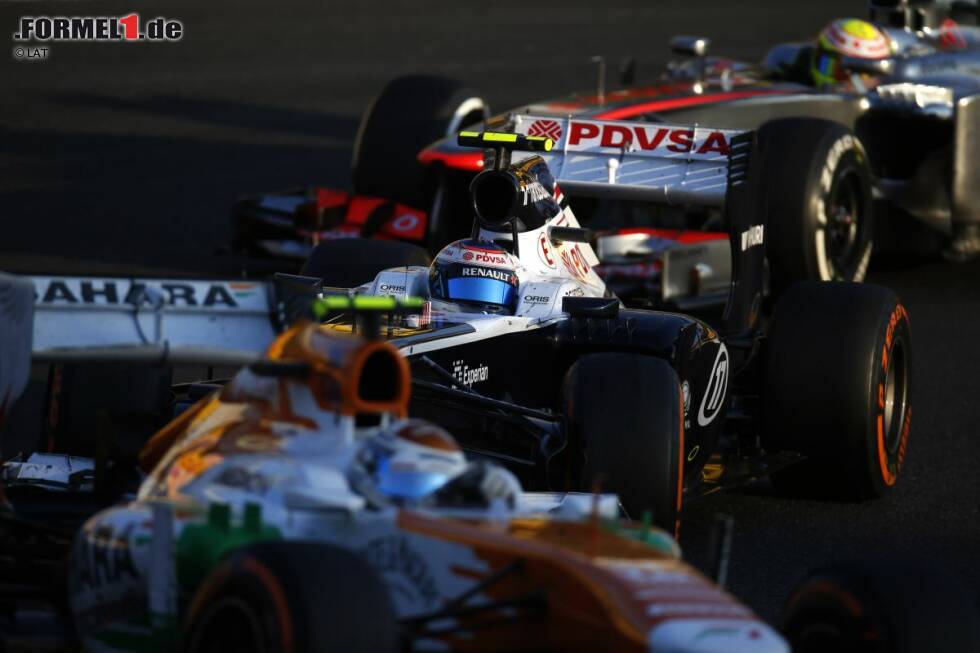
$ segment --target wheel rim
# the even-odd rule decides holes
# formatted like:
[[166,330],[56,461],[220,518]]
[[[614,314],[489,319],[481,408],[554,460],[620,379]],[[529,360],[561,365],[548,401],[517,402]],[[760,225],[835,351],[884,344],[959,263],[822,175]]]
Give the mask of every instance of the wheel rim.
[[238,598],[231,597],[220,599],[205,613],[188,649],[194,653],[221,653],[225,651],[235,651],[239,653],[266,653],[267,649],[261,621],[253,608],[248,603]]
[[889,456],[894,456],[897,452],[900,445],[908,396],[908,369],[906,353],[901,339],[897,338],[889,355],[890,361],[884,382],[884,403],[883,418],[885,430],[885,447]]
[[833,183],[825,205],[825,222],[823,229],[824,250],[827,261],[830,265],[832,278],[840,277],[842,273],[850,268],[861,254],[860,250],[865,210],[862,189],[862,180],[856,168],[849,166],[839,171]]
[[833,650],[842,644],[846,640],[838,625],[827,621],[819,621],[804,628],[794,639],[794,651],[801,653],[815,653]]

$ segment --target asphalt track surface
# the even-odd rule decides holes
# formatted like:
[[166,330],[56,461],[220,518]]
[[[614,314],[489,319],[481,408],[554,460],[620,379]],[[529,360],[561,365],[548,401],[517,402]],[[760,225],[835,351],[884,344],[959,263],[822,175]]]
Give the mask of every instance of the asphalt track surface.
[[[595,72],[590,55],[604,54],[613,65],[628,54],[638,58],[639,81],[652,80],[667,57],[666,40],[674,33],[703,34],[713,38],[713,51],[737,57],[760,57],[771,42],[807,38],[833,17],[864,13],[864,3],[712,0],[532,3],[463,1],[274,3],[245,0],[233,2],[8,2],[0,6],[0,33],[13,33],[20,15],[160,15],[183,20],[186,36],[176,44],[53,44],[48,61],[28,63],[12,60],[13,41],[0,60],[0,270],[33,271],[234,275],[241,261],[213,253],[228,237],[228,207],[241,194],[316,183],[343,186],[348,182],[350,150],[360,111],[389,77],[412,72],[433,72],[469,80],[497,108],[594,86]],[[681,543],[694,563],[705,564],[711,516],[722,511],[737,520],[729,587],[764,616],[773,618],[790,587],[810,567],[835,559],[897,552],[937,558],[975,589],[980,588],[980,439],[976,422],[980,414],[980,264],[957,265],[930,261],[873,271],[872,280],[897,289],[909,307],[914,333],[913,426],[905,471],[897,488],[884,500],[861,504],[776,499],[762,487],[707,498],[687,508]]]

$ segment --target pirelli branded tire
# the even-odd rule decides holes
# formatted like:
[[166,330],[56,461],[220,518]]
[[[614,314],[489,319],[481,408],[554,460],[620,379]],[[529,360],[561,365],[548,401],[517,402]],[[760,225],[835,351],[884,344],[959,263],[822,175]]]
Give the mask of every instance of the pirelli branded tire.
[[350,288],[373,281],[379,272],[389,268],[414,265],[425,266],[430,265],[430,256],[426,250],[415,245],[395,241],[373,240],[353,238],[323,241],[313,249],[301,270],[301,274],[322,279],[324,285],[329,287]]
[[782,611],[781,629],[795,653],[922,653],[930,651],[953,651],[974,652],[980,650],[980,620],[975,595],[942,570],[933,565],[920,562],[885,558],[865,562],[829,565],[813,571],[792,591]]
[[684,412],[681,385],[673,368],[664,360],[635,354],[601,353],[582,356],[568,371],[562,388],[567,442],[580,456],[579,489],[590,491],[598,484],[602,491],[617,493],[628,513],[635,519],[648,510],[652,513],[653,523],[675,534],[679,528],[684,462]]
[[806,282],[790,287],[778,301],[767,337],[763,370],[762,431],[764,445],[771,451],[791,451],[803,454],[806,459],[773,475],[776,487],[794,494],[854,499],[881,497],[897,482],[906,457],[911,423],[911,333],[908,313],[893,290],[867,284]]
[[772,288],[777,294],[796,281],[815,280],[861,281],[865,277],[872,250],[873,212],[871,173],[863,145],[849,129],[838,123],[823,120],[799,118],[775,120],[764,124],[759,131],[759,139],[764,158],[764,174],[768,188],[765,230]]
[[416,160],[420,151],[433,142],[454,134],[459,130],[489,117],[489,107],[481,96],[458,81],[437,76],[413,75],[396,78],[389,82],[364,113],[354,143],[352,165],[354,193],[386,198],[425,210],[430,210],[435,190],[433,180],[426,178],[424,167]]
[[393,652],[398,650],[396,617],[386,588],[379,576],[364,559],[352,552],[320,543],[272,541],[247,547],[232,554],[207,577],[197,592],[187,613],[183,629],[182,648],[186,653],[222,653],[229,650],[238,653],[311,653],[323,651]]

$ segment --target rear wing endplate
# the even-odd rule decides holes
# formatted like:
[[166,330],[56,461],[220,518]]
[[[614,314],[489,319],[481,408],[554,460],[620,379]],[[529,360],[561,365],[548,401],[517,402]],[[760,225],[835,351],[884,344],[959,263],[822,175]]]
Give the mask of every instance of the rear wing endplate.
[[[237,365],[250,363],[259,357],[272,341],[276,333],[274,290],[270,282],[105,278],[36,277],[17,279],[18,284],[33,284],[32,356],[36,362],[152,362],[220,364]],[[0,275],[1,279],[12,279],[7,275]]]
[[724,207],[730,186],[742,182],[747,167],[753,132],[642,122],[606,121],[513,114],[514,131],[520,134],[551,137],[556,143],[550,152],[540,153],[563,190],[572,194],[682,204]]

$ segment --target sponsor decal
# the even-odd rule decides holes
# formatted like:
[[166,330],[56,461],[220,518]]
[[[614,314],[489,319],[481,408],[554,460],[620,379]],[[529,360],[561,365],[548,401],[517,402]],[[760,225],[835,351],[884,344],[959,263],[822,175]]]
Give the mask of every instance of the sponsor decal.
[[453,361],[452,370],[452,376],[460,383],[467,386],[471,386],[475,383],[487,381],[489,368],[485,365],[481,364],[471,368],[462,360]]
[[690,462],[694,460],[698,454],[700,449],[699,445],[695,445],[689,452],[687,456],[687,461]]
[[581,252],[578,243],[573,246],[563,246],[560,250],[560,257],[567,271],[574,276],[581,279],[586,278],[591,269]]
[[671,127],[635,124],[630,125],[601,122],[578,121],[572,120],[569,129],[567,146],[569,150],[584,150],[600,148],[637,151],[644,152],[713,154],[727,156],[730,152],[730,142],[722,131],[714,130],[710,131]]
[[475,252],[473,260],[478,263],[487,263],[497,265],[503,265],[508,263],[508,257],[504,255],[491,253],[479,252]]
[[708,426],[717,416],[725,402],[729,371],[729,360],[727,349],[724,344],[720,344],[700,406],[697,420],[700,427]]
[[550,296],[530,295],[526,295],[522,298],[524,302],[530,304],[549,304],[552,299]]
[[685,416],[688,415],[690,408],[690,383],[686,380],[683,381],[681,386],[683,401],[683,408]]
[[405,214],[393,220],[391,223],[393,229],[400,232],[409,232],[415,229],[419,224],[419,220],[418,216],[411,214]]
[[435,606],[439,597],[435,579],[424,557],[411,547],[407,538],[400,535],[392,535],[373,540],[366,545],[363,551],[364,557],[370,565],[386,578],[394,594],[413,598],[412,603],[421,603],[427,606]]
[[752,247],[764,244],[764,225],[753,225],[740,234],[741,240],[741,250],[743,252]]
[[73,552],[71,583],[73,593],[99,589],[108,584],[114,584],[127,579],[134,580],[140,577],[132,558],[130,547],[130,537],[134,528],[134,523],[128,523],[116,532],[111,525],[102,524],[83,534]]
[[523,204],[525,206],[539,201],[553,199],[552,194],[547,191],[539,182],[535,181],[534,182],[526,183],[522,186]]
[[538,245],[538,252],[539,258],[544,265],[551,269],[556,269],[557,265],[554,256],[554,252],[546,234],[542,233],[539,237]]
[[227,308],[232,309],[241,308],[240,300],[253,298],[259,285],[246,283],[139,281],[104,279],[91,279],[39,278],[35,280],[36,305],[88,305],[99,306],[132,305],[153,306],[161,302],[166,306],[183,307]]
[[[499,250],[493,250],[485,249],[464,244],[460,258],[465,261],[472,261],[478,263],[484,263],[494,265],[505,265],[509,263],[509,259],[507,255]],[[455,250],[448,253],[455,256]]]
[[903,305],[898,304],[891,314],[885,334],[885,342],[882,348],[881,357],[882,370],[877,389],[877,413],[876,417],[877,443],[879,463],[882,478],[886,485],[890,486],[894,484],[904,463],[910,430],[911,414],[911,406],[907,405],[903,420],[902,430],[899,436],[899,444],[897,454],[889,457],[886,447],[886,439],[884,417],[886,404],[883,380],[887,378],[895,339],[895,330],[903,323],[907,325],[909,320],[907,312]]
[[214,479],[215,483],[228,487],[239,489],[246,492],[263,495],[267,493],[270,487],[270,482],[268,478],[263,475],[243,467],[228,467],[221,471],[218,476]]
[[462,276],[490,278],[502,281],[508,283],[513,283],[514,275],[504,271],[478,267],[464,267],[461,272]]
[[541,136],[553,139],[556,143],[560,140],[562,133],[560,122],[555,120],[543,119],[533,121],[529,126],[527,134],[530,136]]
[[578,287],[567,290],[564,295],[566,297],[581,297],[585,295],[584,289]]
[[402,294],[406,292],[406,285],[381,284],[379,287],[380,292],[385,293],[398,294]]

